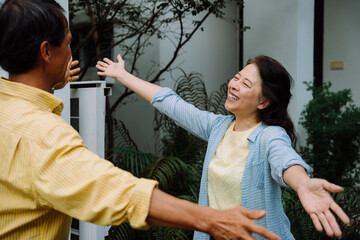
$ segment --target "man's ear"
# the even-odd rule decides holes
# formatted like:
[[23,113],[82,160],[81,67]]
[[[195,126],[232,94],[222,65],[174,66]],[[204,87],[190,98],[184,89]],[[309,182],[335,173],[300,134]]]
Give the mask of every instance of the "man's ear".
[[259,105],[258,106],[259,111],[260,110],[264,109],[270,105],[270,103],[267,99],[263,98],[262,98]]
[[43,41],[40,46],[40,56],[43,61],[48,62],[50,61],[51,57],[51,47],[49,42],[47,41]]

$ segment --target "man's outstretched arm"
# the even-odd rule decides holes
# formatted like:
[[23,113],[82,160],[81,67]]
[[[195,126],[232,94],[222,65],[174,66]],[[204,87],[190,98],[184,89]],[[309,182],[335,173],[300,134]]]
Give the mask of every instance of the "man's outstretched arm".
[[147,218],[147,222],[152,225],[180,228],[204,232],[211,235],[216,239],[256,239],[252,237],[252,233],[255,233],[269,239],[281,239],[276,235],[265,228],[254,223],[251,219],[259,219],[265,216],[265,211],[251,211],[241,207],[224,210],[216,210],[208,207],[204,207],[188,201],[176,198],[155,188],[151,198],[149,214]]

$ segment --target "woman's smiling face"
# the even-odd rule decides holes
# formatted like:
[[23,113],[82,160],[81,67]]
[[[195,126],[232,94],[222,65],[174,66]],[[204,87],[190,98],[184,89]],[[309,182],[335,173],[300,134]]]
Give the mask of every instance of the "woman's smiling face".
[[264,109],[267,105],[262,97],[262,82],[258,68],[255,64],[250,64],[245,67],[238,73],[232,78],[228,85],[228,94],[227,99],[225,103],[225,108],[236,116],[243,117],[253,116],[257,116],[258,109]]

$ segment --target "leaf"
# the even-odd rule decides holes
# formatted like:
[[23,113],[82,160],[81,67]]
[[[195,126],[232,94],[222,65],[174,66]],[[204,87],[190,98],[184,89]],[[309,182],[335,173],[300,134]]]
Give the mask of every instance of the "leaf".
[[161,157],[153,162],[153,163],[147,166],[142,175],[142,177],[157,180],[159,183],[159,188],[164,191],[169,193],[178,187],[179,187],[179,184],[187,182],[186,176],[189,176],[190,167],[178,158],[174,157]]
[[133,139],[132,139],[128,130],[123,122],[123,121],[113,118],[114,128],[114,145],[117,146],[124,146],[137,150],[137,146]]
[[144,153],[136,150],[121,146],[120,146],[113,148],[113,154],[108,158],[114,159],[113,161],[114,165],[118,167],[127,171],[129,171],[135,175],[135,176],[140,177],[143,170],[152,162],[157,158],[152,155],[153,154]]

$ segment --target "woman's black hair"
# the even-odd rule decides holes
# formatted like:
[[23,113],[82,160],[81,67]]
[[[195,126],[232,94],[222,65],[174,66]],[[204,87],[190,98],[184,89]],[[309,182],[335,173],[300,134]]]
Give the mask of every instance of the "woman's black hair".
[[261,55],[247,61],[247,64],[255,64],[259,71],[262,82],[262,97],[269,101],[270,105],[265,108],[266,109],[259,110],[259,120],[270,126],[272,125],[279,126],[285,129],[291,140],[293,148],[296,148],[297,139],[293,123],[288,113],[288,105],[292,95],[290,90],[293,80],[287,70],[276,60],[267,56]]
[[51,45],[60,46],[65,38],[65,31],[67,23],[66,19],[63,13],[63,9],[55,0],[7,0],[2,6],[0,10],[0,66],[10,73],[24,73],[34,68],[37,61],[37,57],[40,45],[44,41],[48,41]]

